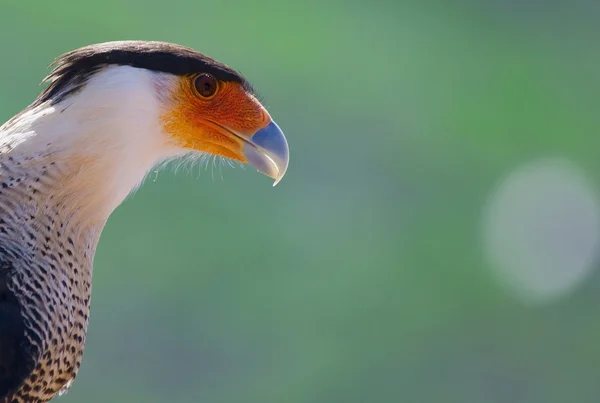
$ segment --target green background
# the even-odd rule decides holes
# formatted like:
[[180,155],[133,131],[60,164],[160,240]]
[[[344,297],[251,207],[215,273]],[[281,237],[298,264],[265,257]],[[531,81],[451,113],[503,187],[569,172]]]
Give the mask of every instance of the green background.
[[61,53],[90,43],[123,39],[165,40],[191,46],[240,70],[253,84],[289,140],[291,160],[287,175],[277,187],[250,168],[213,167],[161,171],[114,212],[103,234],[95,260],[93,305],[87,347],[81,371],[71,391],[58,402],[363,403],[600,402],[600,296],[595,261],[583,280],[560,296],[535,303],[499,281],[482,248],[482,210],[497,182],[522,164],[550,154],[570,159],[586,172],[594,186],[600,182],[600,47],[600,6],[595,1],[491,1],[422,2],[310,0],[302,2],[264,1],[49,1],[3,0],[0,6],[0,115],[5,121],[35,98],[48,64]]

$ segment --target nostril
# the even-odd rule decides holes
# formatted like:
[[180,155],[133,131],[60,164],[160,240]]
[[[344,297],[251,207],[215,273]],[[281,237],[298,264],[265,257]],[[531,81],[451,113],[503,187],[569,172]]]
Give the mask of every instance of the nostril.
[[261,120],[265,123],[265,127],[271,120],[271,118],[269,114],[265,108],[261,108]]

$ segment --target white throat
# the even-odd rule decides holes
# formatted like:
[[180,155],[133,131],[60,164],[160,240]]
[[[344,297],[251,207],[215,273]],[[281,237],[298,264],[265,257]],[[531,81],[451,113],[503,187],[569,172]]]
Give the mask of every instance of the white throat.
[[[126,66],[109,66],[94,74],[83,88],[54,104],[46,103],[26,112],[0,131],[0,164],[8,166],[13,162],[24,168],[23,172],[36,172],[47,175],[42,182],[52,182],[46,189],[52,189],[54,200],[68,200],[81,215],[79,219],[104,222],[112,212],[142,181],[148,172],[159,162],[185,154],[185,150],[175,145],[163,129],[160,117],[168,103],[173,80],[170,75]],[[3,170],[0,174],[4,178],[9,172]]]

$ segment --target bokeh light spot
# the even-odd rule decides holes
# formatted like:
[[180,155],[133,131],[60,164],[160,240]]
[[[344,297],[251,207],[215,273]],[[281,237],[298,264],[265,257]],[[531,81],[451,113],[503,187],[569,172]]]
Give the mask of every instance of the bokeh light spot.
[[537,303],[549,302],[573,290],[592,270],[597,262],[600,240],[600,207],[594,186],[583,170],[567,159],[552,157],[530,162],[516,169],[493,190],[483,210],[483,238],[485,255],[498,279],[523,301]]

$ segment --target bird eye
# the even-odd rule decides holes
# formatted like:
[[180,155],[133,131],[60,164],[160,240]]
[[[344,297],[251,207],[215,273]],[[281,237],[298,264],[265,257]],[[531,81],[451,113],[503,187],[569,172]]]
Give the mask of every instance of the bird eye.
[[208,98],[212,97],[216,93],[218,85],[216,79],[212,75],[204,73],[196,77],[194,81],[194,85],[196,90],[201,97]]

